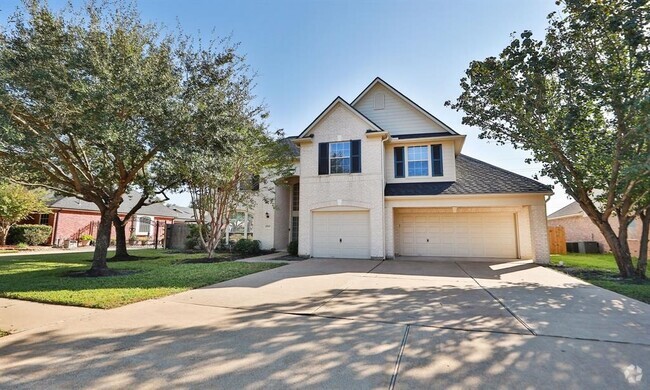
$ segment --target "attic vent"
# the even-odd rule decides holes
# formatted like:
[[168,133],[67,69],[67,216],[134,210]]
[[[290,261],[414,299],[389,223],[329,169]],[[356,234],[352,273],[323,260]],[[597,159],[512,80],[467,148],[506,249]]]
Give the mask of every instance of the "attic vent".
[[385,108],[385,95],[382,93],[376,93],[374,96],[374,109],[377,110],[381,110]]

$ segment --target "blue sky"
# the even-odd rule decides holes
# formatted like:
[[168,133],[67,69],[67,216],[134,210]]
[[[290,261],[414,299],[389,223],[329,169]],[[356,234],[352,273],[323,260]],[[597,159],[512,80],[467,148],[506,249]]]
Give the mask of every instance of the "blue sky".
[[[372,1],[366,0],[344,1],[225,1],[203,0],[139,0],[137,4],[145,20],[162,24],[172,31],[178,23],[186,33],[205,38],[232,35],[234,41],[241,42],[241,52],[247,55],[247,61],[258,74],[256,93],[267,105],[271,114],[269,122],[272,129],[283,128],[287,135],[298,135],[337,95],[350,101],[378,75],[453,128],[467,137],[463,153],[529,177],[538,171],[538,167],[523,163],[528,153],[478,139],[479,130],[461,125],[462,114],[443,106],[445,101],[455,99],[460,93],[459,81],[471,61],[498,54],[509,42],[511,33],[529,29],[537,36],[541,36],[546,26],[546,15],[557,8],[552,0],[524,0]],[[556,185],[555,194],[548,204],[549,213],[571,202],[562,189]],[[20,2],[16,0],[3,0],[0,10],[2,21]],[[175,195],[173,201],[185,205],[190,199],[184,195]],[[66,1],[50,0],[52,7],[60,7]],[[542,178],[543,183],[552,184],[551,180]]]

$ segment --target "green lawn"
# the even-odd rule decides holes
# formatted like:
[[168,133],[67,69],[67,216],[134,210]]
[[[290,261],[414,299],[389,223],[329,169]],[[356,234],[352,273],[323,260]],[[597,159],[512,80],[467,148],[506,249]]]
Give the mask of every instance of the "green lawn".
[[[551,264],[556,267],[560,261],[564,261],[564,268],[556,268],[595,285],[650,304],[650,281],[647,280],[642,282],[630,280],[631,281],[623,280],[618,277],[618,270],[613,255],[609,254],[569,254],[565,255],[551,255]],[[650,271],[645,274],[650,278]]]
[[0,297],[21,299],[40,302],[99,308],[112,308],[147,299],[156,298],[274,268],[282,264],[230,262],[189,264],[180,262],[187,259],[206,257],[201,253],[188,254],[160,250],[146,249],[131,252],[144,259],[135,261],[109,262],[109,267],[116,270],[133,271],[125,275],[96,278],[67,276],[71,272],[89,269],[92,253],[79,253],[0,257]]

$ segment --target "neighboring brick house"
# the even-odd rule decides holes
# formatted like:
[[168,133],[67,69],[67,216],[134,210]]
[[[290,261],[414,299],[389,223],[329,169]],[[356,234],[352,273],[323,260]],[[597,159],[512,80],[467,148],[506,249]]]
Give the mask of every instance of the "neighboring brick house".
[[[567,243],[576,242],[583,242],[587,241],[598,242],[601,253],[606,253],[611,252],[610,248],[604,237],[598,228],[589,218],[576,201],[551,214],[547,218],[547,223],[549,227],[556,227],[560,226],[564,228]],[[636,218],[628,227],[628,245],[633,256],[638,256],[642,225],[640,219]],[[609,220],[613,229],[617,231],[619,227],[618,219],[613,215]]]
[[[47,203],[52,213],[33,215],[23,223],[48,225],[52,227],[52,234],[46,244],[56,246],[63,246],[65,240],[78,240],[81,235],[86,234],[96,236],[97,228],[100,218],[99,210],[95,204],[72,197],[60,197],[52,199]],[[140,240],[152,242],[156,235],[156,223],[158,223],[158,240],[163,241],[165,232],[164,224],[173,223],[178,214],[172,209],[161,203],[157,203],[149,206],[143,206],[133,218],[127,224],[126,229],[127,239],[134,235]],[[118,211],[121,218],[130,211],[140,198],[140,193],[132,192],[124,196],[124,200]],[[114,228],[110,237],[115,238]]]

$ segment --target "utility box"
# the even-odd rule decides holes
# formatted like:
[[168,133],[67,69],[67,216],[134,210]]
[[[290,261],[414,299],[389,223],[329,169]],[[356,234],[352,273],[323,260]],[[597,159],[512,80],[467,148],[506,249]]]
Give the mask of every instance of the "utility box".
[[583,241],[579,242],[566,242],[567,252],[571,253],[592,254],[596,254],[600,253],[599,243],[595,241]]
[[69,240],[64,240],[64,245],[62,246],[66,249],[77,248],[78,245],[77,240],[71,240],[67,239]]

